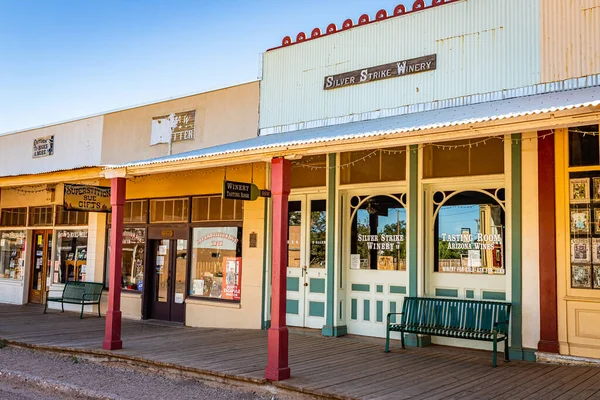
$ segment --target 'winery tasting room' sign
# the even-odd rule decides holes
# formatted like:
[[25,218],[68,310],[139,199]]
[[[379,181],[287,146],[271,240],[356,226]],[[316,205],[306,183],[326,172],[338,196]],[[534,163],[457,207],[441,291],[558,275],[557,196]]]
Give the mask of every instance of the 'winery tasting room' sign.
[[328,90],[365,83],[419,73],[424,72],[431,71],[436,69],[436,54],[426,56],[387,64],[374,67],[366,68],[332,76],[326,76],[324,80],[324,90]]

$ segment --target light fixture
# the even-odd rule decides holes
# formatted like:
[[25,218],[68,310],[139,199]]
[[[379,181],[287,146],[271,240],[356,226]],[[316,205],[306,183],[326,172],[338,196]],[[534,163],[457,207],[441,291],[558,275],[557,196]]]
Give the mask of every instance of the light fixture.
[[367,212],[372,215],[377,213],[377,209],[375,209],[372,205],[371,199],[370,201],[369,199],[367,205],[366,210]]

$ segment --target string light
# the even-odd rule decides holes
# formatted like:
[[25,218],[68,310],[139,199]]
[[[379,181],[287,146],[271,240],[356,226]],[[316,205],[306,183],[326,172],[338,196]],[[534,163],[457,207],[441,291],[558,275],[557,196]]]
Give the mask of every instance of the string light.
[[[140,183],[144,182],[148,179],[150,179],[154,182],[162,182],[173,178],[190,177],[200,177],[223,173],[226,170],[228,174],[233,171],[248,170],[248,165],[243,165],[238,167],[233,167],[229,166],[217,169],[213,168],[206,170],[202,170],[198,169],[194,170],[175,172],[170,172],[158,175],[143,175],[130,178],[134,183]],[[261,171],[266,170],[264,166],[253,164],[253,171]]]

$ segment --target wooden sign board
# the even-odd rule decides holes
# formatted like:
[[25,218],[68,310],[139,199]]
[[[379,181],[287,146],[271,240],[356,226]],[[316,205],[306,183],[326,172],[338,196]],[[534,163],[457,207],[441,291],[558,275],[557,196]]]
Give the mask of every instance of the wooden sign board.
[[106,187],[72,184],[64,184],[64,194],[63,205],[66,210],[71,210],[95,212],[111,212],[111,187]]
[[223,181],[223,185],[222,198],[226,199],[251,201],[255,200],[259,197],[271,197],[271,191],[267,190],[260,190],[255,184],[249,183],[240,182],[232,181]]
[[49,156],[53,155],[54,151],[54,135],[50,135],[52,136],[47,136],[39,138],[34,139],[33,144],[33,151],[32,158],[37,158]]
[[350,86],[409,75],[435,70],[437,58],[435,54],[426,56],[377,66],[324,77],[324,90],[328,90]]

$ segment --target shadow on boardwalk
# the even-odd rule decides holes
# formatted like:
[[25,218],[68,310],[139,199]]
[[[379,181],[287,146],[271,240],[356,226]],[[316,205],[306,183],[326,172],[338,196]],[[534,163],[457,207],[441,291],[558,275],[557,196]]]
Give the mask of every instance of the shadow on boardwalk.
[[[290,349],[289,360],[293,379],[273,383],[275,387],[332,398],[385,399],[600,399],[600,368],[562,366],[521,362],[499,363],[498,368],[491,368],[489,352],[438,346],[423,348],[395,349],[389,354],[383,353],[383,340],[349,337],[328,338],[301,330],[293,330],[290,335]],[[35,348],[59,350],[101,356],[109,356],[197,373],[267,385],[263,375],[267,357],[267,336],[265,331],[192,328],[151,321],[134,321],[124,320],[122,334],[125,349],[113,352],[106,351],[101,348],[104,332],[104,319],[88,316],[81,321],[75,313],[51,312],[42,315],[43,308],[35,305],[16,306],[0,304],[0,338],[9,341]]]

